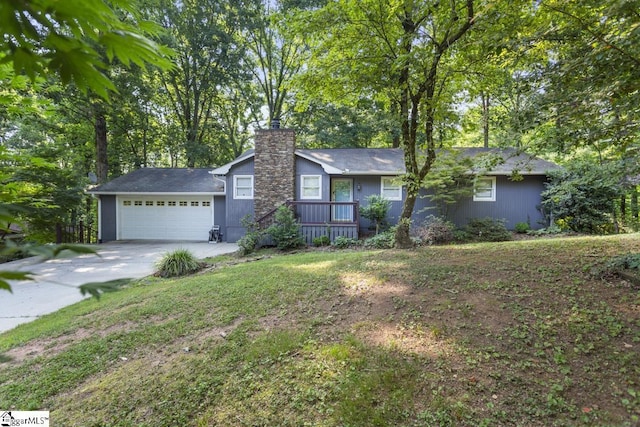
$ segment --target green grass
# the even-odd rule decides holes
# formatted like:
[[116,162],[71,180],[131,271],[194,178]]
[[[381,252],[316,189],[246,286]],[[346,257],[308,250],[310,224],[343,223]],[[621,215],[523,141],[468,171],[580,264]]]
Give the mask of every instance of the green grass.
[[533,426],[637,426],[640,415],[640,290],[618,278],[595,275],[612,257],[640,251],[639,235],[598,238],[554,239],[423,248],[415,251],[357,251],[307,252],[236,264],[226,258],[215,271],[178,279],[145,278],[118,292],[80,303],[0,335],[0,401],[2,408],[50,410],[56,424],[75,426],[215,425],[220,426],[478,426],[510,425]]

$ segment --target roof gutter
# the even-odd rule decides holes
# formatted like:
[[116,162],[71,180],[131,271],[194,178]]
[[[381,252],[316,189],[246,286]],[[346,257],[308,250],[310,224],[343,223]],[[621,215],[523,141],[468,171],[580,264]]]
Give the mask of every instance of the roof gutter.
[[226,195],[226,192],[125,192],[121,191],[117,192],[111,191],[99,191],[95,192],[90,190],[86,192],[93,195],[109,195],[132,196],[182,196],[217,196]]

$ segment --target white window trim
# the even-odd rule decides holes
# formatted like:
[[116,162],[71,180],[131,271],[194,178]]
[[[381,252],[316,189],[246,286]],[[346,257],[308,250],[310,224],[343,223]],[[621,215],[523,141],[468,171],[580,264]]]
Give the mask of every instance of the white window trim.
[[479,180],[491,181],[491,197],[487,197],[477,196],[475,193],[475,183],[474,186],[474,190],[473,201],[484,202],[496,202],[496,176],[487,176],[485,177],[478,177],[476,180],[476,185]]
[[[300,200],[322,200],[322,175],[301,175],[300,180]],[[309,196],[305,196],[304,193],[305,187],[304,182],[305,184],[305,178],[318,178],[318,182],[317,195]]]
[[[391,197],[385,195],[385,191],[384,193],[385,187],[385,180],[389,180],[392,181],[398,179],[397,177],[383,176],[380,182],[380,192],[381,196],[388,200],[393,201],[402,201],[403,187],[401,184],[395,185],[397,193],[396,195]],[[389,190],[391,189],[388,185],[387,188]]]
[[[234,175],[233,180],[233,198],[236,199],[253,199],[254,191],[254,179],[253,175]],[[237,193],[237,189],[238,189],[237,185],[238,179],[247,179],[245,178],[250,178],[251,182],[250,195],[248,196],[239,196]]]

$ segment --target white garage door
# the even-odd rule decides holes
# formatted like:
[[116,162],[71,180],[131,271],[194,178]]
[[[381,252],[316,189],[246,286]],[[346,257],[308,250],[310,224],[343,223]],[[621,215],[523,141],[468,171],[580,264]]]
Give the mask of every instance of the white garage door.
[[135,239],[156,240],[191,240],[206,241],[213,222],[212,197],[193,197],[179,196],[175,197],[161,196],[135,196],[133,197],[118,197],[118,206],[119,228],[118,239],[125,240]]

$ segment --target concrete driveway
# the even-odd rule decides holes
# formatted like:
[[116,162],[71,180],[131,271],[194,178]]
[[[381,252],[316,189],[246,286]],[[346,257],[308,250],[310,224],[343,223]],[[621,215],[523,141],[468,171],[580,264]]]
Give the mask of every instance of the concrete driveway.
[[58,310],[83,299],[77,287],[84,283],[106,281],[123,278],[142,278],[155,272],[154,264],[166,253],[178,249],[187,249],[200,259],[222,254],[235,252],[238,248],[237,244],[227,243],[210,244],[206,242],[112,242],[93,246],[99,255],[86,255],[50,260],[43,262],[37,257],[1,264],[0,270],[27,271],[33,273],[34,281],[12,283],[13,293],[0,290],[0,299],[2,303],[0,313],[0,333],[11,329],[20,324],[29,322],[41,316]]

